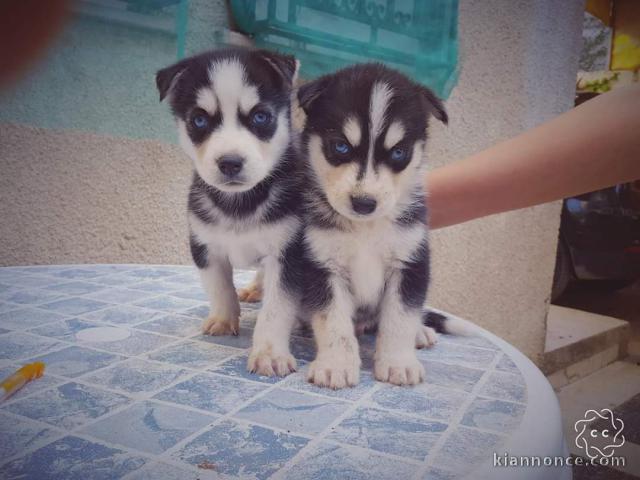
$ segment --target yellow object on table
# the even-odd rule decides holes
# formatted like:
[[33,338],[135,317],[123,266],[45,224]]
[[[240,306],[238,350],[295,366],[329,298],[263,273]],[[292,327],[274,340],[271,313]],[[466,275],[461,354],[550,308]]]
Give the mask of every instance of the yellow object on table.
[[35,362],[24,366],[17,371],[12,375],[2,381],[0,385],[0,401],[4,401],[24,386],[28,382],[41,377],[44,374],[45,366],[44,362]]

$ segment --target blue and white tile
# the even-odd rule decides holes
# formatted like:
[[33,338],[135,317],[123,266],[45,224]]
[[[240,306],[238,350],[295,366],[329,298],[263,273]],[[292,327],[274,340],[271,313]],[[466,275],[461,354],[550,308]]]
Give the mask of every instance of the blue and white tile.
[[155,296],[151,298],[134,303],[134,305],[141,307],[158,310],[167,313],[176,313],[183,312],[188,309],[201,304],[199,302],[192,300],[174,297],[167,295]]
[[461,366],[442,363],[435,361],[424,362],[426,373],[426,383],[445,387],[457,390],[461,390],[467,392],[471,392],[474,387],[485,373],[485,371]]
[[218,374],[232,377],[243,378],[247,380],[270,384],[274,384],[283,380],[283,377],[273,376],[264,376],[249,372],[247,369],[248,354],[243,354],[245,355],[236,356],[221,364],[209,370]]
[[442,344],[439,343],[428,349],[423,349],[418,351],[418,357],[423,364],[428,367],[429,361],[433,360],[451,364],[474,368],[486,369],[491,365],[496,355],[496,351],[469,346],[443,342]]
[[169,346],[147,355],[149,359],[195,369],[201,369],[214,366],[215,364],[232,357],[241,354],[242,350],[194,341],[188,341],[175,345]]
[[253,330],[244,327],[240,327],[237,335],[228,335],[216,336],[200,334],[191,338],[194,340],[219,345],[243,349],[251,347],[252,341]]
[[46,290],[33,288],[18,291],[6,296],[5,301],[21,305],[37,305],[54,301],[66,297],[58,293],[54,293]]
[[299,391],[308,392],[349,401],[355,401],[359,399],[377,384],[370,372],[364,371],[360,371],[360,382],[354,387],[334,390],[334,389],[319,387],[307,381],[306,375],[309,367],[305,364],[299,371],[286,377],[282,387]]
[[141,324],[137,324],[135,328],[156,333],[186,338],[198,335],[201,331],[202,321],[198,319],[189,316],[174,314],[169,314]]
[[44,309],[51,312],[72,316],[84,314],[108,307],[109,304],[81,297],[73,297],[41,305],[40,308]]
[[303,360],[309,362],[313,361],[316,355],[315,344],[314,340],[309,338],[292,337],[290,343],[290,349],[292,354],[296,359]]
[[169,277],[174,276],[180,273],[178,269],[170,267],[160,266],[162,267],[146,267],[135,269],[131,271],[126,273],[128,276],[141,279],[164,279]]
[[165,401],[195,408],[208,412],[220,414],[225,414],[236,408],[267,388],[259,383],[246,382],[233,378],[214,375],[206,373],[201,373],[192,378],[171,387],[157,394],[154,398]]
[[0,327],[16,330],[23,330],[58,321],[68,317],[64,315],[49,312],[36,308],[21,308],[18,310],[14,310],[0,314]]
[[491,433],[463,427],[460,427],[451,433],[433,460],[433,465],[446,465],[447,469],[454,471],[459,474],[466,473],[471,469],[476,467],[477,463],[490,461],[492,454],[504,442],[504,437]]
[[192,287],[171,293],[171,296],[198,301],[199,302],[207,302],[209,301],[208,297],[202,288],[198,286],[192,286]]
[[91,329],[85,330],[77,336],[78,342],[84,345],[114,353],[130,356],[138,355],[155,350],[169,343],[176,341],[176,339],[151,333],[118,327],[108,327],[102,326],[95,329],[95,335]]
[[5,302],[0,302],[0,314],[3,313],[17,310],[23,308],[23,305],[21,305]]
[[112,390],[117,390],[132,394],[150,393],[166,387],[171,384],[190,373],[189,371],[178,367],[137,359],[131,359],[124,362],[119,363],[111,367],[103,369],[85,378],[85,382],[108,388]]
[[113,410],[130,402],[130,399],[122,395],[109,392],[92,387],[71,382],[33,395],[18,402],[10,404],[2,409],[13,413],[69,430],[76,428]]
[[[2,403],[5,405],[19,400],[33,393],[58,385],[67,381],[68,380],[52,375],[46,368],[44,376],[27,383]],[[0,368],[0,379],[6,378],[18,371],[21,366],[17,365],[6,365],[1,367]]]
[[11,331],[3,328],[0,328],[0,335],[7,333],[8,333],[10,332]]
[[78,279],[89,280],[110,273],[109,271],[101,271],[101,270],[82,266],[84,267],[70,268],[66,268],[62,270],[54,271],[46,274],[48,275],[59,278],[70,279]]
[[493,350],[500,351],[500,347],[488,339],[484,337],[476,335],[453,335],[441,334],[438,339],[446,343],[460,345],[471,346]]
[[60,435],[57,431],[48,426],[25,419],[13,417],[4,413],[0,412],[0,430],[2,433],[0,436],[0,464],[4,463],[5,459],[24,451],[50,442]]
[[56,284],[46,287],[50,291],[62,294],[74,296],[94,293],[105,288],[103,285],[98,285],[98,284],[80,281],[71,281],[73,282],[68,282]]
[[77,334],[84,330],[101,326],[101,324],[77,318],[71,318],[38,327],[31,329],[30,332],[39,335],[69,342],[75,342]]
[[202,469],[198,471],[189,470],[185,468],[179,468],[170,464],[159,462],[153,462],[145,464],[145,466],[127,475],[124,480],[215,480],[219,479],[219,475],[214,471],[208,472]]
[[154,293],[131,289],[123,288],[106,288],[94,293],[84,296],[88,298],[109,303],[120,304],[132,303],[138,301],[154,296]]
[[376,451],[393,454],[417,460],[423,460],[438,439],[447,428],[447,424],[440,422],[423,420],[417,418],[373,408],[358,408],[333,428],[327,439],[358,446]]
[[107,366],[124,359],[124,357],[103,352],[100,352],[78,346],[70,346],[70,347],[33,358],[29,361],[41,361],[45,363],[47,373],[58,375],[69,378],[74,378],[81,375]]
[[134,325],[146,322],[163,317],[166,314],[153,310],[146,309],[128,305],[120,305],[116,306],[111,306],[102,310],[83,315],[83,318],[91,320],[119,325]]
[[77,437],[67,436],[5,465],[1,470],[4,480],[32,479],[45,480],[110,480],[120,478],[144,465],[146,461],[144,458],[127,453],[121,450],[88,441]]
[[421,384],[410,388],[386,385],[374,392],[370,400],[371,404],[384,408],[438,420],[449,421],[461,407],[468,397],[466,393],[429,384]]
[[209,314],[210,308],[209,304],[200,304],[200,305],[190,308],[181,313],[192,316],[199,319],[203,319],[207,318]]
[[525,383],[522,376],[503,372],[493,372],[478,394],[503,400],[519,402],[523,403],[526,402],[527,392]]
[[407,479],[415,475],[418,467],[400,460],[380,455],[375,452],[341,446],[326,442],[322,442],[308,451],[304,452],[301,459],[289,470],[285,474],[283,478],[287,480],[330,480],[335,479],[370,480]]
[[172,447],[180,441],[215,421],[216,417],[155,402],[146,401],[132,406],[116,414],[82,429],[83,433],[104,441],[123,446],[147,453],[160,454]]
[[500,359],[496,365],[496,369],[514,374],[521,374],[518,368],[511,358],[507,354],[503,354]]
[[152,293],[156,295],[165,294],[171,293],[179,290],[184,289],[184,285],[180,284],[176,284],[171,282],[153,281],[147,281],[145,282],[137,283],[129,285],[128,284],[128,288],[147,292]]
[[30,357],[44,351],[50,350],[61,345],[60,343],[54,340],[19,332],[13,332],[0,336],[0,359],[14,360],[26,358]]
[[111,287],[128,287],[140,283],[140,279],[135,277],[128,276],[122,273],[117,273],[111,274],[105,276],[101,276],[93,279],[91,281],[94,285],[98,285],[102,288]]
[[440,468],[434,467],[429,467],[422,478],[422,480],[456,480],[460,478],[459,474],[449,471],[444,470]]
[[216,473],[230,478],[250,478],[260,480],[266,479],[282,467],[308,443],[308,439],[289,434],[278,432],[259,426],[242,424],[232,421],[224,421],[197,437],[171,456],[176,459],[194,465],[214,462]]
[[506,433],[515,429],[520,423],[525,410],[525,406],[515,403],[478,397],[474,399],[462,418],[461,423],[463,425],[480,428],[493,431]]
[[47,286],[54,285],[61,282],[59,280],[48,277],[43,276],[29,275],[16,275],[12,280],[7,282],[8,283],[16,287],[27,288],[46,288]]
[[236,413],[235,417],[267,425],[300,434],[315,435],[323,430],[350,407],[349,403],[329,398],[310,395],[306,393],[275,389],[262,396]]

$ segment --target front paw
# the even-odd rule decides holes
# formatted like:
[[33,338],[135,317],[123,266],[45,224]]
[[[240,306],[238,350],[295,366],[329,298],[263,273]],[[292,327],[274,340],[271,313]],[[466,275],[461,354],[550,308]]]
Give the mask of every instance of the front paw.
[[418,328],[416,338],[416,348],[420,349],[430,347],[437,343],[438,335],[436,331],[432,328],[424,325]]
[[248,360],[247,367],[248,371],[264,376],[285,376],[296,371],[297,366],[295,358],[288,352],[283,352],[279,354],[274,354],[270,348],[264,349],[257,349],[253,348]]
[[410,355],[405,355],[401,356],[395,355],[383,356],[375,359],[374,366],[374,375],[377,380],[397,385],[415,385],[423,381],[425,376],[425,372],[424,368],[412,351]]
[[219,315],[214,315],[212,314],[203,322],[202,329],[203,334],[208,335],[220,336],[225,335],[238,335],[239,327],[239,318],[229,318]]
[[239,301],[243,302],[252,303],[256,303],[262,301],[262,289],[257,285],[253,284],[245,288],[239,289],[237,293]]
[[320,387],[328,387],[334,389],[339,389],[347,387],[353,387],[359,383],[360,364],[360,360],[359,356],[353,356],[339,353],[334,355],[327,355],[317,358],[310,365],[307,374],[307,380],[312,383]]

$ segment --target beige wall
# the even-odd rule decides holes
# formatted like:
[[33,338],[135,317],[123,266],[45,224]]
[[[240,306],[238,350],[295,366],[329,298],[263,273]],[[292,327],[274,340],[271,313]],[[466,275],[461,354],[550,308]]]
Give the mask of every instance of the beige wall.
[[[184,212],[190,165],[176,147],[163,142],[0,124],[0,265],[82,262],[122,262],[189,263]],[[569,108],[572,102],[582,22],[582,2],[578,0],[556,1],[460,0],[461,75],[447,105],[451,121],[448,129],[434,124],[429,152],[433,167],[449,162],[512,136]],[[435,305],[475,321],[515,344],[534,360],[542,353],[547,307],[553,269],[560,207],[556,203],[488,218],[432,232],[434,270],[430,301]]]

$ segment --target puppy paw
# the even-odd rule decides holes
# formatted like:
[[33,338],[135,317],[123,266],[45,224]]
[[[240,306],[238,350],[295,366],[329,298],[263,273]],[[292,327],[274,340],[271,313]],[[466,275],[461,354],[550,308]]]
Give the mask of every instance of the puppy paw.
[[347,387],[353,387],[359,383],[360,363],[360,358],[352,358],[348,355],[339,355],[327,356],[314,360],[310,365],[307,374],[307,380],[316,385],[322,387],[328,387],[334,389],[339,389]]
[[202,329],[203,334],[216,336],[229,335],[238,335],[239,327],[239,322],[238,318],[232,319],[227,318],[217,315],[211,315],[203,322]]
[[377,380],[390,383],[396,385],[415,385],[423,381],[425,376],[425,372],[424,368],[413,354],[404,356],[384,356],[376,359],[374,363],[374,375]]
[[430,347],[437,343],[438,335],[436,331],[432,328],[427,326],[421,326],[418,330],[416,337],[416,348],[420,349]]
[[237,293],[239,301],[243,302],[252,303],[260,302],[262,299],[262,289],[257,285],[253,284],[245,288],[239,289]]
[[247,365],[247,370],[253,373],[264,376],[285,376],[297,370],[297,364],[295,358],[288,352],[280,354],[272,354],[271,349],[261,350],[253,349],[249,357]]

